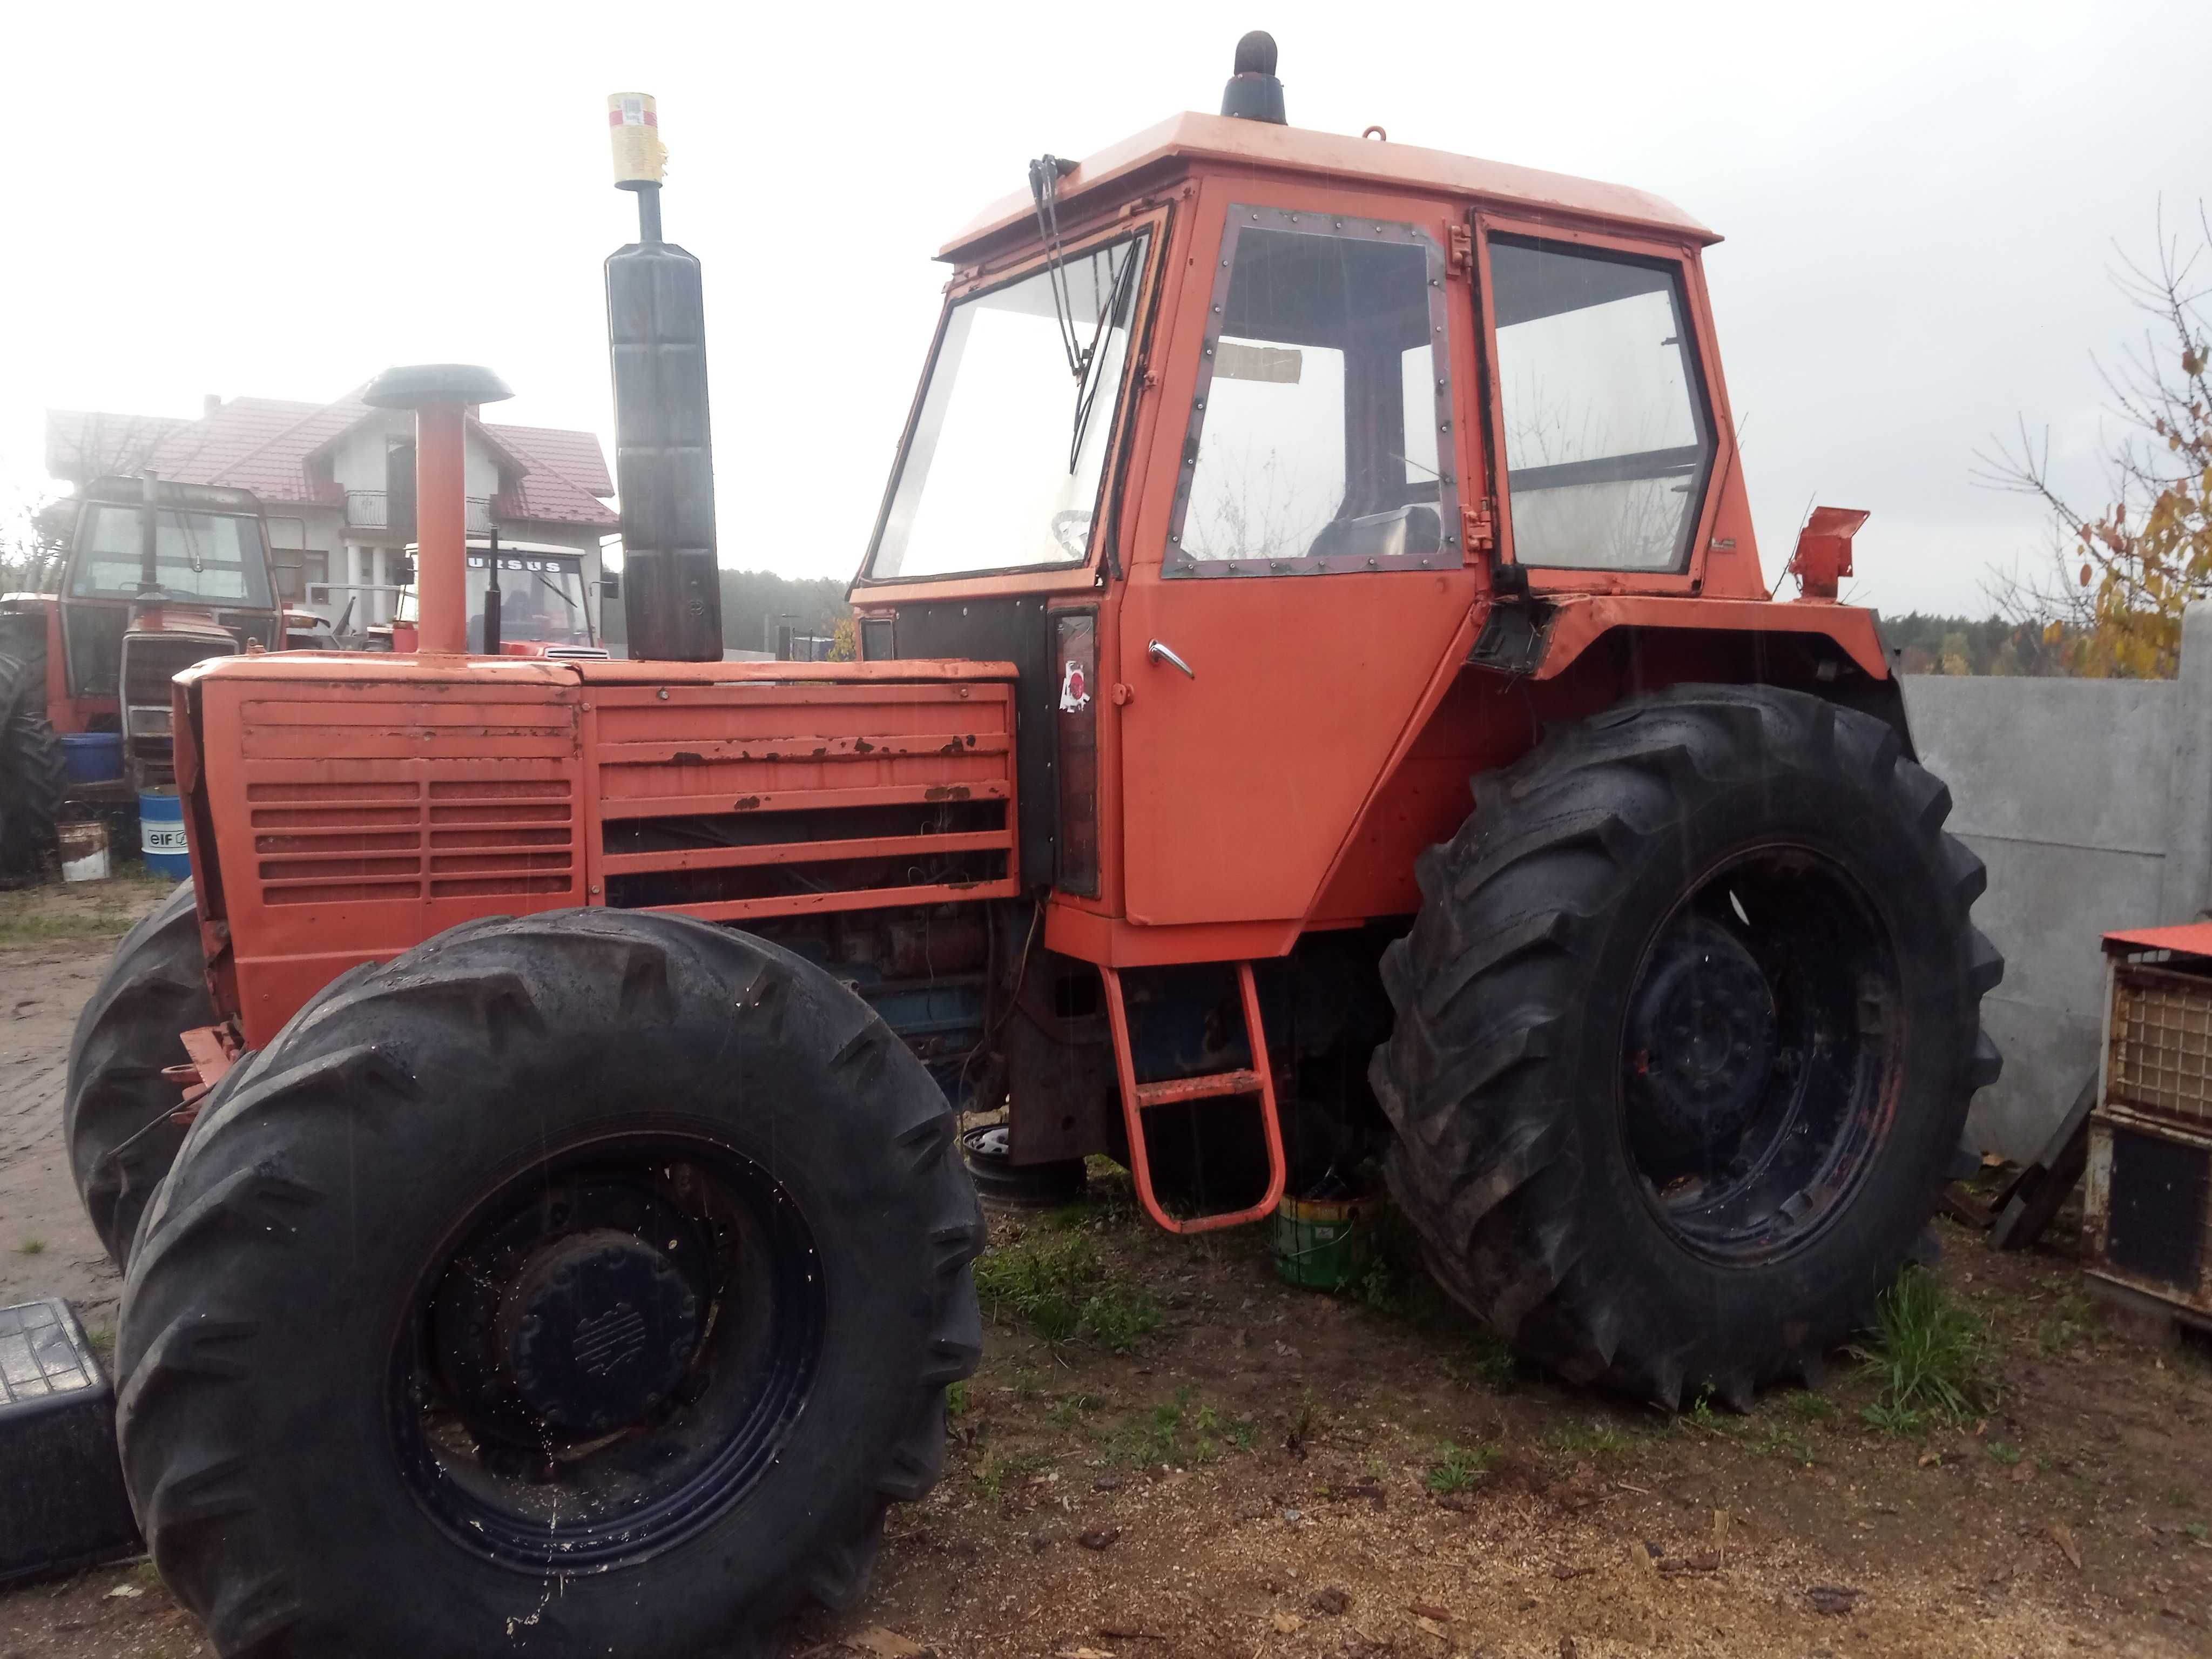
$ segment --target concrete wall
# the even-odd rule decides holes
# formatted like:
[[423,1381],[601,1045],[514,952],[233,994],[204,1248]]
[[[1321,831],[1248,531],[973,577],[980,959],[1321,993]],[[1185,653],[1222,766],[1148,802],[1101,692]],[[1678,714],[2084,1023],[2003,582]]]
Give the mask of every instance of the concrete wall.
[[1982,1146],[2018,1159],[2033,1156],[2095,1066],[2104,992],[2100,935],[2114,928],[2195,920],[2212,894],[2212,605],[2197,605],[2185,619],[2183,676],[2172,682],[1905,676],[1901,683],[1913,734],[1923,763],[1950,786],[1954,806],[1948,826],[1985,861],[1990,886],[1974,916],[2006,957],[2005,980],[1983,1003],[1986,1029],[2006,1058],[2002,1079],[1976,1100],[1969,1130]]

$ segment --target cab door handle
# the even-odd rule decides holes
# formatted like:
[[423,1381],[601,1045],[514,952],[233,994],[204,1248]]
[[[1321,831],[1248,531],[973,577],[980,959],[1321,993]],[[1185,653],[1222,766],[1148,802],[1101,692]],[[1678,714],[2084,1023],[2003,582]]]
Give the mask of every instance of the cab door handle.
[[1194,672],[1184,659],[1172,648],[1159,640],[1154,638],[1149,641],[1146,648],[1148,659],[1154,662],[1165,662],[1194,680]]

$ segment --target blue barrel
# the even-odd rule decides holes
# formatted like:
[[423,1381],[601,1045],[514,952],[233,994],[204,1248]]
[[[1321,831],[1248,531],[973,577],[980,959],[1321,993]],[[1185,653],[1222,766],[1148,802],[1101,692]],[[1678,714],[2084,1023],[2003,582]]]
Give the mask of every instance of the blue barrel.
[[180,881],[190,876],[191,872],[180,797],[173,793],[142,791],[139,794],[142,857],[148,870]]
[[72,782],[93,784],[121,779],[124,769],[122,740],[120,732],[64,733],[60,739],[64,750],[67,776]]

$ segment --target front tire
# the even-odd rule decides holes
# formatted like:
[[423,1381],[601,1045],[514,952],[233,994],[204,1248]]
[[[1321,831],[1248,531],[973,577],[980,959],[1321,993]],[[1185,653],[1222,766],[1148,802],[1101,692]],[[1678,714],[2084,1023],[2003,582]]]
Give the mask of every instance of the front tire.
[[1421,860],[1422,912],[1382,964],[1398,1023],[1370,1073],[1398,1135],[1385,1167],[1444,1288],[1526,1352],[1573,1380],[1598,1382],[1675,1407],[1686,1395],[1711,1392],[1741,1407],[1761,1382],[1819,1376],[1823,1356],[1853,1330],[1919,1237],[1935,1204],[1974,1090],[1995,1079],[1998,1056],[1978,1030],[1978,1000],[2002,975],[2002,959],[1967,920],[1985,879],[1980,862],[1942,830],[1950,797],[1880,720],[1780,689],[1681,686],[1553,730],[1519,763],[1475,781],[1476,809],[1457,836]]
[[182,1104],[183,1086],[162,1077],[164,1068],[187,1061],[179,1033],[214,1024],[217,1018],[205,981],[205,963],[192,881],[187,880],[126,933],[73,1030],[64,1097],[64,1136],[80,1199],[111,1260],[125,1268],[141,1214],[174,1161],[186,1132],[170,1119]]
[[45,878],[49,858],[57,845],[57,826],[67,789],[66,757],[50,722],[45,702],[45,665],[43,650],[36,659],[0,654],[0,888],[33,884]]
[[806,963],[758,939],[683,918],[589,910],[472,923],[331,983],[215,1092],[148,1215],[125,1288],[118,1347],[118,1432],[127,1481],[156,1565],[228,1656],[684,1655],[752,1651],[806,1597],[842,1607],[864,1586],[889,1500],[920,1498],[940,1469],[945,1385],[973,1371],[981,1336],[969,1263],[983,1243],[981,1216],[954,1146],[954,1119],[926,1071],[863,1002]]

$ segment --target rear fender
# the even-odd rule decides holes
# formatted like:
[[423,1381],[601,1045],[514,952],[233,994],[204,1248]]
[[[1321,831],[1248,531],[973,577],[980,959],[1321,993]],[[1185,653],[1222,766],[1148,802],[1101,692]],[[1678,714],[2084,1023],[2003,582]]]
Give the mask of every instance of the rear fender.
[[[1625,695],[1685,682],[1771,684],[1798,689],[1881,719],[1896,732],[1909,757],[1915,755],[1899,688],[1871,611],[1832,604],[1625,596],[1581,596],[1530,610],[1542,612],[1520,662],[1504,665],[1541,684],[1596,665],[1584,659],[1595,653],[1618,672]],[[1483,666],[1485,638],[1480,638],[1470,659]]]

